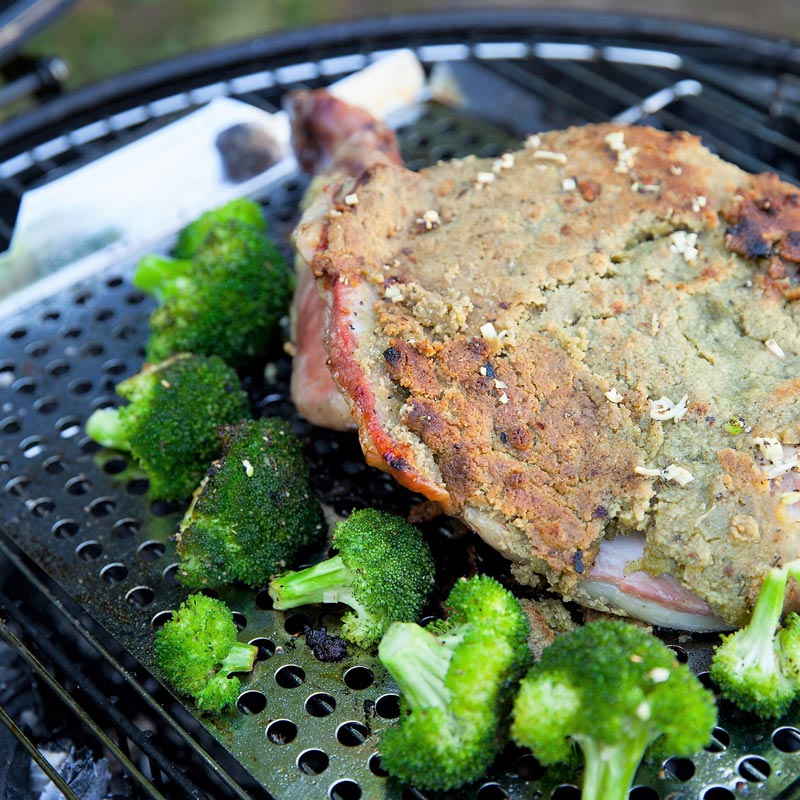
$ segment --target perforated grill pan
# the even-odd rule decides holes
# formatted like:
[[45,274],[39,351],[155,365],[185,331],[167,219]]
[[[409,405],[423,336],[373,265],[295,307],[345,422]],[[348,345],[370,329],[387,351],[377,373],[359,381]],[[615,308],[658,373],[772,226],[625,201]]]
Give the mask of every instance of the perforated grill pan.
[[[82,432],[86,418],[97,408],[117,405],[114,385],[141,367],[151,301],[131,286],[133,262],[121,264],[8,314],[0,322],[0,519],[4,536],[20,549],[139,662],[151,670],[154,631],[187,593],[176,581],[176,556],[171,538],[183,507],[149,499],[147,480],[126,456],[99,448]],[[655,45],[595,26],[557,30],[516,14],[507,29],[474,28],[466,45],[448,32],[428,28],[417,51],[428,67],[440,60],[471,60],[528,95],[542,128],[614,117],[699,131],[712,148],[747,167],[771,166],[790,178],[797,175],[797,127],[800,87],[771,62],[766,69],[734,53],[719,34],[701,60],[694,38]],[[397,689],[374,657],[355,648],[338,664],[317,660],[305,642],[308,629],[337,631],[335,616],[308,609],[289,614],[272,611],[266,593],[229,587],[218,594],[235,610],[241,640],[258,643],[261,655],[234,712],[220,719],[169,718],[164,725],[203,726],[277,800],[435,797],[387,779],[377,754],[380,733],[398,717]],[[646,760],[639,772],[633,798],[800,798],[800,736],[796,709],[784,719],[765,724],[724,704],[712,746],[694,758]],[[338,512],[374,504],[405,515],[417,499],[365,464],[354,436],[314,429],[296,415],[286,395],[290,364],[278,347],[243,377],[258,415],[277,414],[291,420],[304,442],[319,496]],[[131,138],[221,92],[274,108],[285,89],[325,83],[363,64],[375,42],[351,32],[312,60],[276,69],[243,53],[239,64],[228,53],[223,73],[210,89],[164,95],[161,116],[151,95],[122,137]],[[414,126],[400,131],[405,157],[412,168],[449,156],[499,153],[513,145],[516,136],[484,119],[429,104]],[[451,795],[482,800],[580,797],[578,767],[543,770],[526,751],[509,746],[484,780]],[[440,519],[425,525],[440,562],[439,597],[456,577],[478,567],[508,581],[504,562],[456,524]],[[92,154],[55,136],[48,149],[7,151],[2,173],[19,188],[56,173],[53,154],[62,146],[61,165],[84,161]],[[262,200],[275,239],[284,248],[305,182],[297,177],[273,188]],[[714,637],[658,633],[703,677]],[[120,133],[97,108],[94,156],[117,144]],[[395,45],[413,44],[407,30]]]

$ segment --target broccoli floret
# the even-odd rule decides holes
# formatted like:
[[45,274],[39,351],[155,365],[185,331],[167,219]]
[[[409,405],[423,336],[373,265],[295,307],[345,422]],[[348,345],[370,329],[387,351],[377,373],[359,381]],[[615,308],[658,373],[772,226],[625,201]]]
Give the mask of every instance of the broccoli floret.
[[198,709],[205,712],[218,713],[236,703],[241,688],[239,678],[229,676],[230,672],[251,672],[258,650],[256,646],[237,642],[237,630],[231,611],[223,601],[196,594],[189,597],[157,633],[155,645],[155,662],[173,688],[178,692],[193,697]]
[[198,253],[207,237],[214,227],[225,224],[231,220],[251,226],[262,233],[266,233],[266,223],[260,206],[251,200],[240,198],[205,213],[188,225],[179,234],[173,252],[176,259],[190,259]]
[[301,445],[285,421],[275,418],[262,418],[226,428],[222,437],[224,454],[211,467],[180,524],[176,547],[181,558],[180,581],[190,587],[216,586],[239,581],[254,587],[263,586],[270,577],[294,562],[300,552],[322,540],[325,530],[325,521],[321,506],[311,490],[308,469],[303,459]]
[[181,499],[189,496],[198,484],[221,447],[217,431],[219,425],[236,423],[248,417],[250,412],[247,395],[241,388],[236,373],[219,358],[179,354],[158,364],[145,366],[142,371],[121,382],[115,391],[131,403],[116,409],[99,409],[87,419],[86,430],[89,436],[103,446],[129,451],[149,477],[151,496],[158,499]]
[[576,743],[584,756],[581,800],[625,800],[646,750],[655,743],[659,750],[671,755],[688,756],[702,749],[710,740],[717,716],[713,693],[703,687],[686,665],[677,663],[674,653],[652,634],[623,621],[602,621],[586,625],[556,639],[524,678],[513,709],[512,737],[519,746],[528,746],[543,765],[570,761]]
[[392,775],[421,789],[450,789],[475,780],[484,774],[504,745],[507,737],[507,718],[519,680],[531,662],[527,642],[530,624],[517,599],[492,578],[481,576],[457,582],[445,602],[449,612],[446,620],[428,629],[412,623],[394,623],[379,644],[378,657],[399,685],[402,707],[409,714],[401,717],[398,725],[385,731],[379,746],[382,766]]
[[789,575],[800,576],[800,559],[781,568],[777,567],[770,570],[765,577],[750,621],[744,628],[722,637],[722,643],[714,650],[710,670],[710,674],[723,696],[745,710],[751,711],[762,717],[777,717],[786,712],[793,701],[800,696],[800,661],[800,626],[791,614],[784,628],[779,629]]
[[137,287],[153,295],[159,304],[149,317],[150,332],[145,353],[149,361],[158,361],[176,352],[191,352],[206,355],[217,355],[233,366],[240,367],[265,352],[277,333],[280,319],[286,311],[291,292],[290,274],[280,253],[266,237],[263,230],[237,217],[224,217],[216,222],[212,214],[189,235],[179,249],[192,257],[174,260],[163,256],[147,256],[141,260],[133,279]]
[[422,611],[433,586],[434,564],[429,548],[418,529],[401,518],[373,509],[363,509],[353,513],[347,520],[337,523],[333,535],[333,543],[339,553],[335,556],[301,571],[288,572],[272,580],[268,588],[276,609],[283,610],[306,604],[343,603],[353,609],[342,616],[341,637],[366,649],[375,645],[392,622],[417,620]]

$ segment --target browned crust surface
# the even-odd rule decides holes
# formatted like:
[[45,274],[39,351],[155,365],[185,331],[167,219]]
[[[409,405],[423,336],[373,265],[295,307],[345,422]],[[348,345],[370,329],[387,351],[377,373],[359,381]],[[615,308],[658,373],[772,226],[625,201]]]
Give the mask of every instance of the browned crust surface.
[[[688,134],[600,125],[541,135],[539,143],[502,161],[466,159],[415,173],[377,165],[355,183],[330,187],[324,213],[318,208],[302,231],[316,276],[348,298],[331,331],[331,368],[350,396],[370,458],[467,520],[509,556],[547,574],[553,583],[567,591],[588,569],[602,537],[643,529],[648,537],[644,568],[673,574],[733,622],[742,618],[767,567],[800,552],[796,522],[779,522],[780,491],[764,478],[765,465],[754,437],[773,436],[797,443],[799,325],[790,292],[798,228],[794,189],[770,177],[752,177],[710,155]],[[651,402],[665,396],[676,402],[688,395],[686,415],[679,421],[651,419]],[[689,471],[688,484],[637,473],[636,469],[663,469],[671,464]],[[744,432],[734,436],[724,425],[731,416],[747,420]],[[781,358],[766,343],[779,342]]]

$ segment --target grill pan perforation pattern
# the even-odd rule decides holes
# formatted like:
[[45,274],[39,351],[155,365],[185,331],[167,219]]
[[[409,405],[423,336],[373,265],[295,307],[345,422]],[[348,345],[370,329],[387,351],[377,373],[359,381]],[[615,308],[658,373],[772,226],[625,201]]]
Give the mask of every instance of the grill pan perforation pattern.
[[[186,593],[175,581],[176,555],[171,537],[183,506],[149,500],[146,479],[128,457],[99,448],[82,433],[85,420],[94,409],[118,404],[113,386],[140,367],[151,301],[129,285],[134,264],[127,262],[0,322],[0,523],[6,535],[147,669],[152,667],[152,635]],[[236,612],[241,640],[258,643],[261,655],[253,675],[246,677],[237,710],[223,720],[203,720],[205,727],[275,798],[422,798],[434,796],[388,782],[376,756],[379,733],[397,717],[396,689],[375,658],[355,650],[340,664],[323,664],[312,657],[302,636],[305,624],[336,630],[335,616],[311,610],[285,615],[271,611],[266,594],[230,588],[219,592]],[[703,77],[704,93],[680,98],[641,119],[670,127],[699,128],[717,151],[798,175],[793,149],[798,123],[790,114],[797,88],[754,70],[733,87],[720,66],[703,66],[685,57],[679,69],[604,60],[579,61],[534,57],[487,61],[484,66],[536,96],[544,128],[612,117],[679,81]],[[745,789],[752,798],[792,797],[800,793],[800,732],[794,719],[761,724],[723,704],[720,727],[709,750],[692,759],[651,760],[639,771],[637,799],[675,797],[731,798]],[[387,476],[365,467],[353,437],[321,433],[294,416],[286,398],[287,360],[276,356],[275,381],[265,384],[258,370],[244,377],[257,413],[286,415],[304,440],[315,471],[316,489],[338,513],[347,513],[356,505],[379,504],[403,514],[416,499],[394,486]],[[412,129],[402,131],[403,150],[411,167],[471,152],[494,156],[513,144],[516,138],[482,121],[430,106]],[[510,746],[485,780],[456,794],[466,798],[577,798],[577,773],[570,769],[542,769],[524,752]],[[174,112],[155,114],[155,96],[146,98],[151,113],[122,115],[96,139],[52,158],[36,159],[13,180],[33,184],[169,121]],[[265,108],[275,108],[285,85],[253,89],[265,72],[293,79],[298,73],[271,64],[247,65],[249,71],[230,70],[207,83],[258,101]],[[471,536],[440,521],[429,526],[433,545],[443,551],[467,551],[488,569],[504,575],[503,564]],[[305,183],[296,179],[275,188],[264,208],[283,247]],[[706,670],[712,638],[664,636],[698,673]],[[741,126],[720,136],[729,110],[745,110]],[[163,108],[189,108],[203,93],[182,88],[182,102]],[[310,83],[316,85],[338,76],[318,69]],[[194,721],[184,713],[179,724],[191,730]]]

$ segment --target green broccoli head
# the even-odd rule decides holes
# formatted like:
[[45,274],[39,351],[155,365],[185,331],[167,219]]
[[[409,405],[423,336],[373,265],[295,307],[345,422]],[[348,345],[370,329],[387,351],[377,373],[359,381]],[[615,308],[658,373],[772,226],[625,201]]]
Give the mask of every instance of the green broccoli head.
[[251,200],[240,198],[229,202],[221,207],[206,212],[193,222],[186,226],[179,234],[173,251],[176,259],[190,259],[203,249],[206,239],[215,227],[226,224],[231,221],[251,226],[262,233],[266,233],[266,223],[260,206]]
[[191,258],[174,260],[161,256],[148,256],[142,259],[134,277],[134,284],[153,295],[160,305],[149,316],[150,332],[146,353],[148,360],[158,361],[176,352],[191,352],[206,355],[218,355],[233,366],[241,366],[267,351],[277,332],[280,320],[287,308],[292,289],[290,273],[282,256],[261,229],[237,217],[224,217],[216,222],[213,216],[201,228],[205,231],[200,244],[184,246],[181,252],[191,250]]
[[223,455],[212,466],[181,523],[177,538],[177,549],[181,558],[180,581],[189,587],[216,586],[239,581],[254,587],[263,586],[270,577],[295,561],[299,554],[311,546],[322,543],[326,527],[322,509],[311,488],[308,469],[303,459],[301,444],[285,421],[275,418],[264,418],[229,427],[223,433]]
[[352,608],[342,616],[342,637],[362,647],[368,648],[376,644],[391,623],[418,619],[433,587],[434,563],[428,546],[419,530],[401,518],[375,509],[364,509],[353,513],[348,519],[335,525],[333,543],[339,553],[333,558],[298,572],[288,572],[272,580],[268,588],[276,609],[283,610],[306,604],[327,603],[343,603]]
[[237,630],[231,611],[223,601],[197,594],[189,597],[174,613],[172,619],[157,632],[154,652],[156,664],[170,685],[178,692],[193,697],[198,710],[217,714],[236,702],[241,687],[238,678],[228,676],[233,672],[246,672],[252,670],[258,648],[237,641]]
[[117,409],[102,409],[93,413],[87,421],[86,430],[90,437],[102,445],[129,451],[148,475],[152,497],[162,499],[180,499],[189,496],[201,480],[209,465],[219,454],[221,447],[217,431],[218,426],[239,422],[248,416],[250,411],[247,395],[241,388],[237,374],[219,358],[179,354],[160,363],[146,366],[141,371],[117,385],[117,393],[131,402]]
[[788,578],[800,569],[800,559],[785,566],[772,568],[765,577],[751,618],[747,626],[723,637],[721,643],[714,652],[710,669],[711,676],[724,697],[743,709],[753,712],[762,717],[778,717],[785,713],[794,700],[800,696],[800,676],[797,665],[800,652],[800,629],[791,614],[784,628],[779,630]]
[[686,665],[677,663],[674,653],[652,634],[623,621],[593,622],[555,640],[523,680],[513,710],[512,738],[521,746],[527,746],[544,765],[569,760],[577,743],[584,757],[582,800],[623,800],[627,797],[637,769],[647,749],[655,743],[662,752],[682,756],[691,755],[707,745],[716,722],[716,708],[713,694],[702,686]]
[[398,684],[404,709],[410,713],[401,717],[397,726],[384,732],[379,748],[383,766],[390,774],[418,788],[435,790],[455,788],[482,776],[505,744],[507,733],[507,719],[518,683],[531,661],[528,646],[529,622],[517,599],[492,578],[479,576],[456,583],[445,604],[449,611],[447,619],[426,629],[412,623],[393,623],[379,645],[379,658]]

